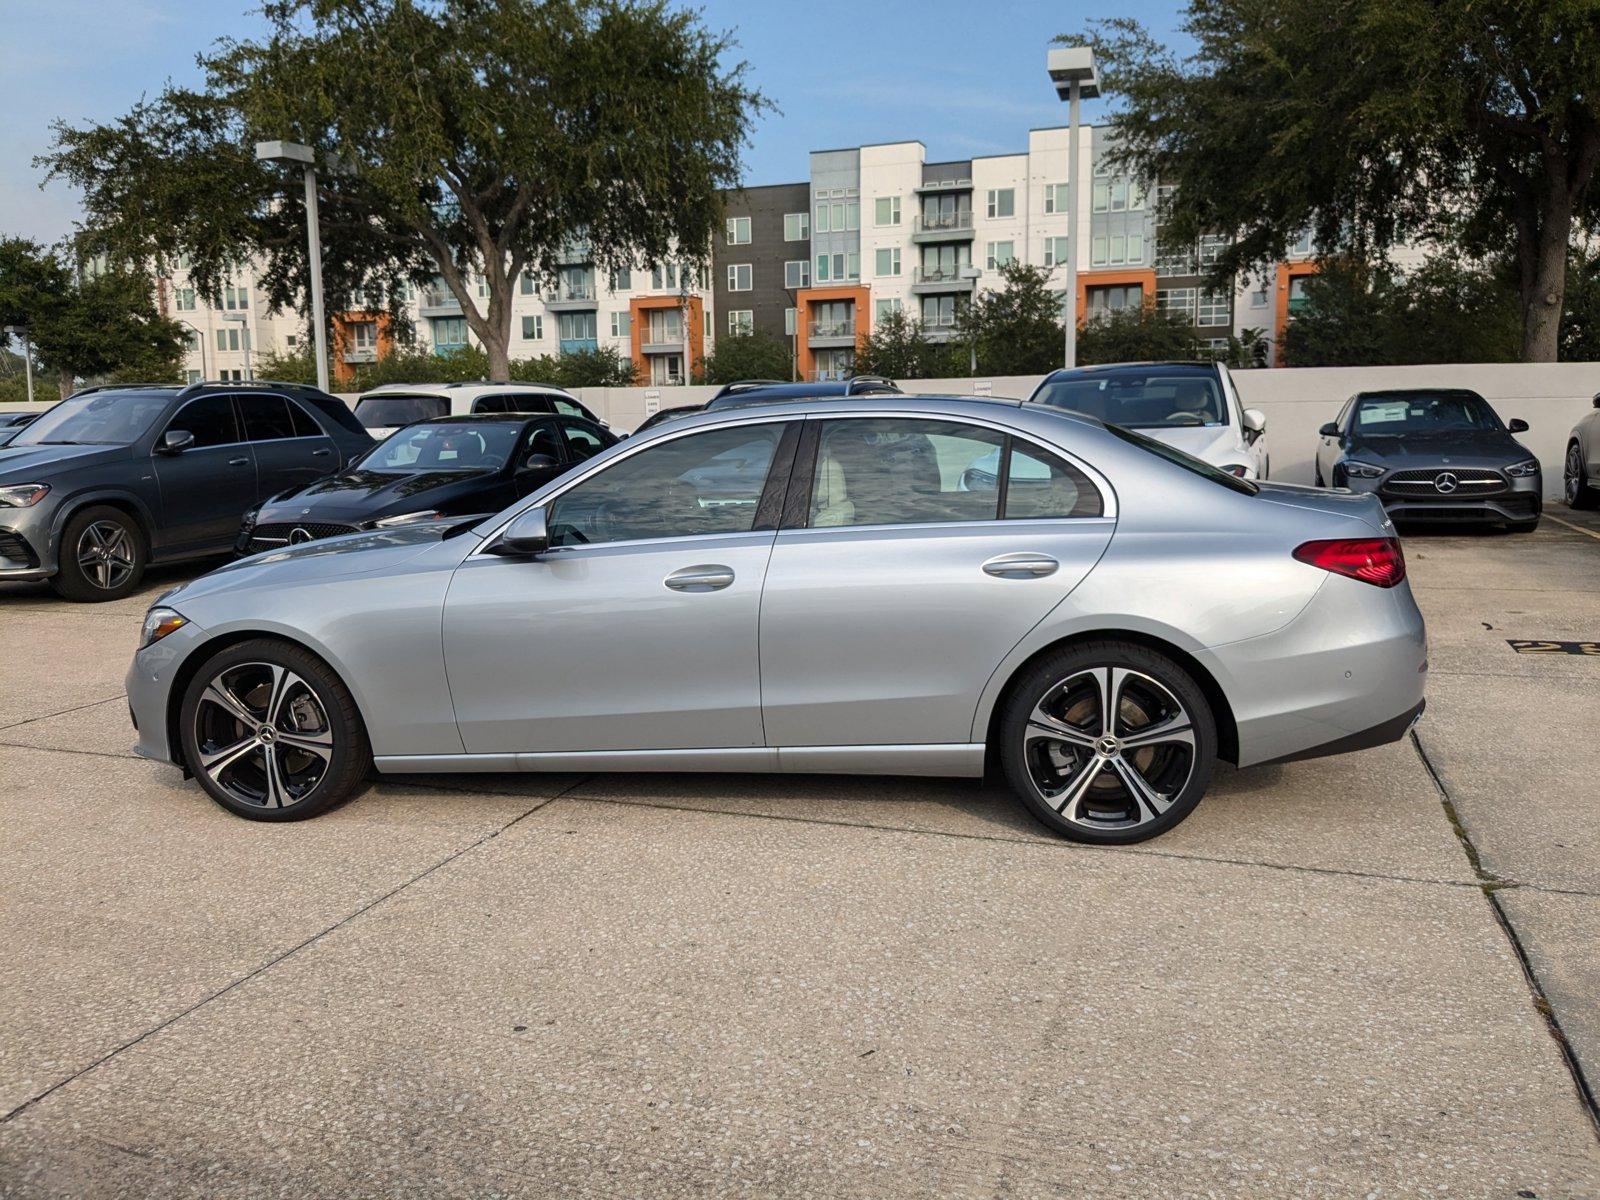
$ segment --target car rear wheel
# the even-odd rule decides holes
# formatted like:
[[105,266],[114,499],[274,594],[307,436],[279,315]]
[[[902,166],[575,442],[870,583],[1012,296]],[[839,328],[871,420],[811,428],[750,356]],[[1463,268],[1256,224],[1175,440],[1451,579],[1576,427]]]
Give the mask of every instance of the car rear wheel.
[[1049,655],[1029,669],[1012,692],[1000,723],[1001,759],[1008,781],[1025,806],[1046,826],[1074,841],[1124,845],[1154,837],[1176,826],[1193,811],[1209,785],[1217,745],[1214,718],[1205,696],[1189,674],[1165,656],[1137,644],[1108,641],[1080,644]]
[[119,599],[131,593],[141,582],[148,556],[142,533],[137,524],[127,513],[109,506],[92,506],[73,514],[64,527],[60,544],[58,571],[51,579],[52,588],[61,596],[78,602],[99,602]]
[[222,650],[203,665],[185,691],[180,714],[183,751],[189,769],[216,803],[237,815],[260,821],[290,821],[316,816],[348,798],[362,782],[371,764],[371,750],[364,727],[349,690],[326,665],[303,648],[272,639],[255,639]]
[[1592,509],[1600,507],[1600,490],[1589,485],[1585,478],[1585,465],[1579,443],[1575,440],[1569,444],[1564,466],[1564,497],[1568,505],[1575,509]]

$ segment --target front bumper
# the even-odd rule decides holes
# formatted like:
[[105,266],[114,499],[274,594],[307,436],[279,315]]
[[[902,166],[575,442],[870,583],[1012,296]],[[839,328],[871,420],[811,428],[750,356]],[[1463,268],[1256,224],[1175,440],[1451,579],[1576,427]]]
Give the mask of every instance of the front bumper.
[[56,573],[48,521],[40,521],[30,509],[0,508],[0,580],[36,580],[48,578]]
[[[1474,494],[1473,489],[1463,488],[1449,494],[1439,492],[1436,487],[1419,485],[1415,482],[1397,483],[1393,474],[1375,480],[1351,479],[1343,484],[1354,491],[1377,494],[1391,520],[1414,523],[1523,522],[1538,519],[1542,510],[1542,478],[1540,474],[1524,477],[1503,477],[1500,486]],[[1499,474],[1483,468],[1463,468],[1463,474]],[[1430,469],[1402,474],[1426,474]],[[1450,468],[1440,467],[1439,473],[1447,472]]]
[[131,717],[137,733],[136,754],[151,760],[181,764],[181,755],[174,751],[177,742],[169,715],[174,715],[173,694],[183,664],[208,635],[195,624],[189,623],[150,646],[136,652],[124,680]]

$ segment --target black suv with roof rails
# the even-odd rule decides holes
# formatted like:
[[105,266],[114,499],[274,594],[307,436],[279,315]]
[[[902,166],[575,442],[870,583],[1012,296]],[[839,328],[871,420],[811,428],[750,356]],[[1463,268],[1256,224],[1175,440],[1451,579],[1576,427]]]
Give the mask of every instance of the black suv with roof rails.
[[858,375],[844,380],[803,382],[785,382],[765,380],[738,381],[724,385],[705,404],[682,406],[660,410],[645,420],[634,432],[638,433],[669,420],[701,412],[795,400],[825,398],[846,398],[870,395],[901,394],[901,390],[894,381],[882,376]]
[[243,513],[268,497],[341,469],[375,444],[342,400],[305,385],[259,381],[103,386],[84,389],[49,409],[0,450],[0,579],[48,580],[60,595],[79,601],[104,601],[124,597],[137,587],[148,564],[225,553],[233,545]]

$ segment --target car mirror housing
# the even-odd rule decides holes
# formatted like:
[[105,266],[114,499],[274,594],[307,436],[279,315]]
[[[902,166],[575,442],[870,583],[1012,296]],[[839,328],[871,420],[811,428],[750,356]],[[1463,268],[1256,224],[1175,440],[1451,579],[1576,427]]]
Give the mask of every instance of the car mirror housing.
[[1321,426],[1319,430],[1319,435],[1326,437],[1337,437],[1341,435],[1337,423],[1333,422],[1328,422]]
[[1242,410],[1242,421],[1244,429],[1258,434],[1266,431],[1266,417],[1261,411],[1253,408]]
[[559,461],[551,455],[542,453],[531,453],[523,460],[520,470],[527,471],[550,469],[559,467]]
[[507,557],[534,558],[549,548],[550,544],[546,508],[534,507],[521,513],[512,520],[505,530],[487,550],[492,553]]
[[162,453],[176,455],[194,445],[195,438],[191,431],[170,429],[163,436],[159,448]]
[[1530,426],[1525,420],[1518,418],[1514,418],[1508,424],[1508,428],[1509,432],[1515,434],[1529,431]]
[[1592,406],[1596,409],[1600,409],[1600,393],[1598,393],[1593,397]]

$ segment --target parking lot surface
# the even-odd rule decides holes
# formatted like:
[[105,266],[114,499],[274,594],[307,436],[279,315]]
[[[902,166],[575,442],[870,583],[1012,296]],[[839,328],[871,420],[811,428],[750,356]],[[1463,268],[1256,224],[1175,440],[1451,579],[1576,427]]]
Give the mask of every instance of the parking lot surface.
[[1191,820],[1160,840],[1123,850],[1072,846],[1041,831],[1001,789],[951,781],[721,776],[470,776],[380,781],[329,817],[278,827],[234,819],[168,768],[135,759],[121,682],[145,606],[183,574],[153,574],[142,595],[102,607],[67,605],[37,587],[0,586],[6,635],[0,682],[0,1196],[325,1195],[1600,1196],[1600,1147],[1592,1094],[1600,1076],[1600,657],[1513,651],[1510,641],[1600,639],[1600,520],[1558,508],[1535,535],[1408,536],[1407,563],[1432,639],[1428,713],[1412,739],[1357,755],[1242,771],[1226,770]]

